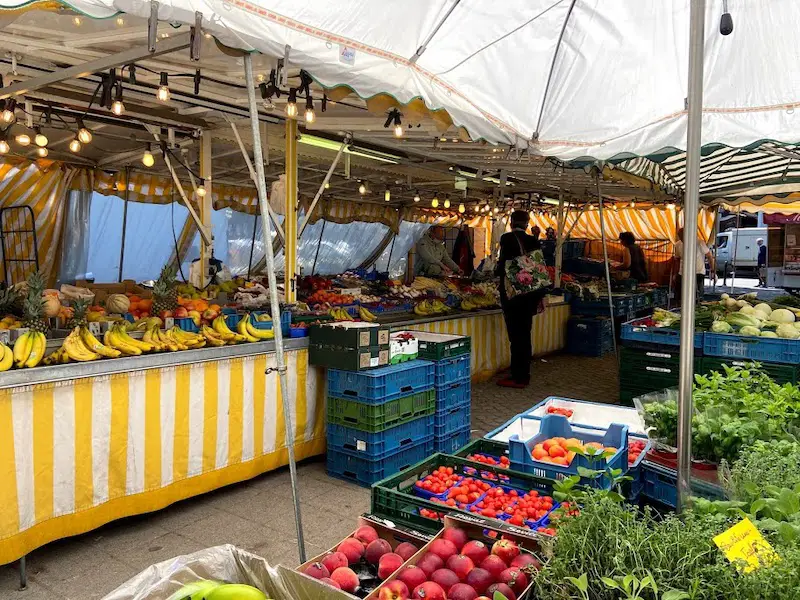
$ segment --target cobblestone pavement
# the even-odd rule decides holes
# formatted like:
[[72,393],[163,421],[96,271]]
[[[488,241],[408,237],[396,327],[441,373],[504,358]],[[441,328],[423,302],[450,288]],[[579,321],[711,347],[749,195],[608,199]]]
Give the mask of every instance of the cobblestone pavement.
[[[265,558],[272,564],[295,566],[299,564],[288,470],[283,469],[194,499],[179,502],[159,512],[119,521],[84,535],[53,543],[30,554],[28,558],[29,585],[26,591],[17,591],[18,572],[15,565],[0,567],[0,597],[4,600],[88,600],[100,598],[151,564],[210,546],[231,543]],[[613,355],[597,359],[558,355],[534,362],[531,386],[525,390],[500,389],[493,381],[473,386],[473,437],[484,434],[548,396],[615,402],[618,397],[617,367]],[[299,488],[308,556],[314,556],[333,546],[352,531],[357,516],[370,510],[370,490],[327,477],[322,458],[299,465]]]

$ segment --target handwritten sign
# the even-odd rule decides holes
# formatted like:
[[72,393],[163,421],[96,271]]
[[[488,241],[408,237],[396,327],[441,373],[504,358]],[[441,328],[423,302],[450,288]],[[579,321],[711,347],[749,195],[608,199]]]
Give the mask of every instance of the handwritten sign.
[[356,51],[354,48],[343,45],[339,45],[339,62],[350,65],[354,65],[356,53]]
[[714,538],[714,542],[725,554],[727,558],[739,568],[747,573],[781,559],[749,519],[745,519]]

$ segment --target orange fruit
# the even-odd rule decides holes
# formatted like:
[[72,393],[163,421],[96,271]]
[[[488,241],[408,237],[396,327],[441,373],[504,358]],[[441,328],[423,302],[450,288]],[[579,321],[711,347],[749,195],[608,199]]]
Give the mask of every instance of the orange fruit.
[[534,448],[534,449],[532,453],[532,457],[537,460],[541,460],[542,458],[547,457],[549,456],[547,451],[546,451],[538,445]]
[[563,456],[556,456],[551,459],[553,464],[562,465],[560,466],[565,466],[568,464],[566,460]]
[[550,448],[548,452],[550,456],[554,458],[558,457],[562,457],[566,456],[566,450],[559,445],[555,445]]
[[579,439],[575,438],[567,438],[563,446],[566,450],[567,449],[571,447],[575,447],[582,448],[583,446],[582,442]]
[[600,450],[603,448],[602,444],[601,444],[597,442],[589,442],[585,444],[586,449],[587,448],[594,448]]
[[603,448],[604,453],[608,453],[610,457],[617,453],[618,449],[613,447],[607,447]]
[[576,454],[574,451],[568,451],[565,457],[567,464],[571,464],[571,463],[574,458]]

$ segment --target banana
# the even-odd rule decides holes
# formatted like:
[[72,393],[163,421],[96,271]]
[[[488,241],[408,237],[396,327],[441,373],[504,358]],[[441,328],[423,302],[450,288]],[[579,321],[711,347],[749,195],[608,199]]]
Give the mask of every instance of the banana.
[[244,337],[246,341],[251,342],[256,342],[260,339],[249,334],[247,330],[246,326],[249,321],[250,315],[246,314],[239,322],[237,326],[237,330],[238,334]]
[[99,358],[99,355],[87,349],[83,344],[77,333],[77,330],[73,330],[67,337],[62,344],[62,348],[65,354],[72,360],[80,362],[85,362],[95,360]]
[[92,352],[104,357],[115,358],[121,356],[121,352],[117,349],[108,347],[102,344],[91,332],[88,328],[83,327],[79,329],[79,334],[84,345]]
[[377,320],[376,316],[367,309],[362,306],[359,306],[359,315],[362,320],[368,322],[373,322]]
[[201,332],[208,342],[210,344],[213,346],[223,346],[226,344],[225,340],[215,334],[214,330],[205,325],[202,326]]
[[121,341],[130,346],[137,348],[143,352],[150,352],[154,349],[152,345],[132,337],[121,327],[117,327],[116,332],[119,337]]
[[33,332],[31,334],[33,341],[32,341],[30,354],[24,364],[25,368],[31,368],[36,366],[43,360],[46,344],[46,338],[43,332]]
[[12,367],[14,358],[12,349],[5,344],[1,344],[2,346],[2,358],[0,358],[0,371],[4,372],[8,370]]
[[154,330],[154,335],[158,337],[159,342],[163,344],[168,351],[175,352],[180,349],[178,345],[169,338],[164,331],[159,328]]
[[174,344],[177,346],[178,350],[184,350],[188,349],[188,346],[182,342],[178,340],[173,331],[169,330],[170,331],[165,331],[164,335]]
[[218,316],[213,320],[212,325],[213,330],[221,337],[227,341],[235,340],[236,335],[228,326],[224,316]]
[[141,355],[142,351],[136,347],[128,344],[120,338],[116,328],[113,327],[106,331],[106,332],[103,340],[106,346],[110,346],[120,351],[122,354],[130,356],[136,356]]
[[32,338],[31,339],[32,332],[27,332],[16,339],[13,350],[14,362],[18,368],[21,368],[27,360],[31,352]]
[[149,344],[153,346],[154,351],[162,351],[166,349],[154,336],[154,327],[146,328],[144,335],[143,333],[142,341]]
[[253,326],[249,319],[245,323],[246,332],[251,336],[260,340],[274,339],[274,330],[259,329]]

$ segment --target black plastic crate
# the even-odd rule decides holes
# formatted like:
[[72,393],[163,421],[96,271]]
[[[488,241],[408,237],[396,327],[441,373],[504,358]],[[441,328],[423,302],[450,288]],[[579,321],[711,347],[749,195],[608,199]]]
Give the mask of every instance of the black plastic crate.
[[567,326],[567,344],[566,349],[568,353],[589,356],[601,356],[613,349],[612,325],[610,317],[583,317],[577,316],[569,318]]

